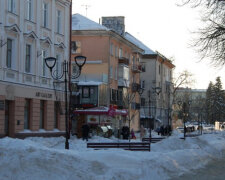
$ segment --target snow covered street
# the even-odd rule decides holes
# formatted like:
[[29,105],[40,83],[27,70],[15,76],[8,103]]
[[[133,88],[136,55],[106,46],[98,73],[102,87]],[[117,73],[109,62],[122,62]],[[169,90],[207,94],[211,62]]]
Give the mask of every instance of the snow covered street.
[[[212,161],[222,158],[225,154],[225,132],[215,132],[212,134],[204,134],[204,135],[186,139],[185,141],[178,137],[183,135],[175,131],[173,135],[162,141],[151,145],[151,152],[137,152],[127,151],[120,149],[96,150],[86,148],[86,141],[72,137],[69,142],[70,144],[70,150],[64,150],[65,141],[64,137],[54,138],[27,138],[23,140],[19,139],[6,138],[0,139],[0,180],[7,180],[72,180],[129,180],[170,179],[181,176],[190,172],[196,170],[205,166]],[[98,142],[119,141],[115,138],[108,139],[100,137],[93,137],[89,142]]]

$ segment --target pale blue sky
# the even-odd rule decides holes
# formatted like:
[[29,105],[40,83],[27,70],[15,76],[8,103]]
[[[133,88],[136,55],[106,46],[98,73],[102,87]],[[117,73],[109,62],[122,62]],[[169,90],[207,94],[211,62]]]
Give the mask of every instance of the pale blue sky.
[[[189,45],[193,36],[192,32],[194,32],[201,24],[199,14],[197,10],[186,7],[177,7],[175,3],[179,2],[179,0],[102,0],[73,0],[73,13],[79,13],[97,22],[103,16],[125,16],[125,30],[130,33],[140,40],[150,48],[155,51],[157,50],[168,58],[172,57],[176,58],[174,64],[176,65],[175,74],[186,69],[194,74],[196,82],[193,88],[206,89],[210,81],[214,82],[217,76],[221,76],[223,84],[225,87],[224,74],[224,69],[216,69],[209,65],[208,61],[199,62],[199,57]],[[85,5],[88,5],[87,12]]]

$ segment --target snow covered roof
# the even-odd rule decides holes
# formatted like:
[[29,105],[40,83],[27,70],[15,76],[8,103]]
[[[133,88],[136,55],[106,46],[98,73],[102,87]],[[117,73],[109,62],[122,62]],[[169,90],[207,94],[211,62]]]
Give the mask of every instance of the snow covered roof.
[[72,30],[109,30],[108,28],[89,19],[77,13],[72,15]]
[[139,40],[137,39],[133,36],[127,32],[126,31],[124,35],[125,37],[125,38],[140,48],[144,50],[144,53],[142,54],[148,55],[146,54],[151,54],[152,55],[156,54],[154,51],[149,48]]

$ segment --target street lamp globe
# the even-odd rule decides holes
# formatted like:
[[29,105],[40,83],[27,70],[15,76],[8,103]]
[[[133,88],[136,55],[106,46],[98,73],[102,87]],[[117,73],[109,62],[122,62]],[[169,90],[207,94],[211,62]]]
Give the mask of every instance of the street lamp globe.
[[77,56],[75,57],[74,58],[75,62],[79,68],[80,70],[86,62],[86,57],[84,56]]
[[54,67],[56,63],[56,58],[54,57],[47,57],[49,58],[45,58],[45,62],[46,66],[50,69],[51,72]]

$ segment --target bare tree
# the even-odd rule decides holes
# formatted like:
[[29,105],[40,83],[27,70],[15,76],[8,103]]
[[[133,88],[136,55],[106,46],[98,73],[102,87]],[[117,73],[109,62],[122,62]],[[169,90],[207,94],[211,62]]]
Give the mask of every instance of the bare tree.
[[177,0],[181,3],[179,5],[183,6],[185,5],[189,5],[193,8],[199,7],[203,8],[201,16],[202,16],[203,27],[201,28],[196,32],[198,36],[197,37],[194,41],[192,45],[196,48],[197,53],[199,53],[201,57],[202,58],[200,59],[209,58],[214,65],[218,67],[218,66],[223,65],[225,64],[225,9],[225,0]]
[[173,79],[173,83],[174,87],[172,93],[173,103],[172,103],[173,105],[176,99],[176,91],[181,87],[185,87],[193,85],[195,82],[194,77],[193,79],[193,74],[186,70],[185,70],[182,72],[178,73],[178,76],[177,77]]

